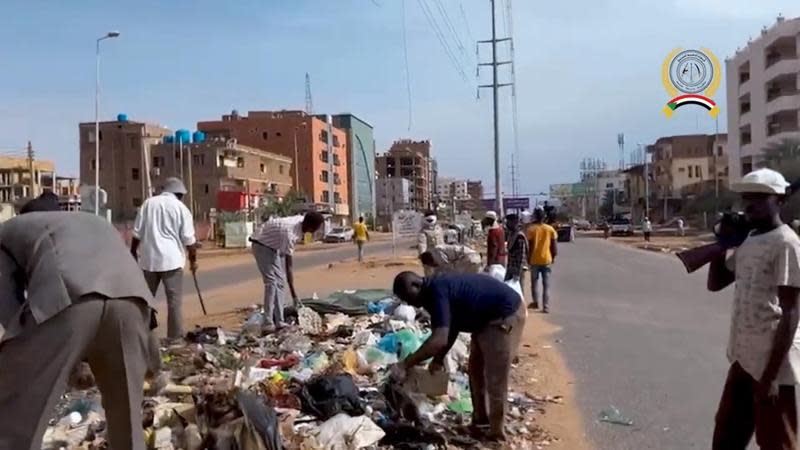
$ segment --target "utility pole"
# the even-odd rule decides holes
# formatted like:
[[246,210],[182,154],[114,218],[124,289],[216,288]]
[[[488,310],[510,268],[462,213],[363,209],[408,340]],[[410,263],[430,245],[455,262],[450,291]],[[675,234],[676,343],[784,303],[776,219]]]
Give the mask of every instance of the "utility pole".
[[644,169],[645,191],[645,212],[644,216],[649,217],[650,198],[649,197],[649,181],[650,175],[649,170],[648,157],[646,151],[642,152],[642,144],[639,144],[639,148],[643,158],[644,164]]
[[32,147],[31,141],[28,141],[27,146],[27,157],[29,169],[29,189],[30,191],[29,196],[32,198],[36,197],[36,185],[35,174],[34,151]]
[[506,38],[498,39],[496,32],[496,0],[490,0],[491,4],[492,36],[491,40],[478,41],[478,44],[485,44],[490,43],[492,47],[492,63],[478,63],[478,70],[483,66],[492,66],[493,81],[491,85],[479,85],[478,88],[491,88],[493,93],[493,115],[494,147],[495,200],[495,205],[498,214],[502,217],[504,214],[500,172],[499,124],[499,108],[498,89],[501,87],[512,86],[514,83],[499,83],[498,78],[498,67],[502,65],[507,65],[512,64],[512,60],[504,61],[497,61],[497,44],[500,42],[511,42],[511,38]]

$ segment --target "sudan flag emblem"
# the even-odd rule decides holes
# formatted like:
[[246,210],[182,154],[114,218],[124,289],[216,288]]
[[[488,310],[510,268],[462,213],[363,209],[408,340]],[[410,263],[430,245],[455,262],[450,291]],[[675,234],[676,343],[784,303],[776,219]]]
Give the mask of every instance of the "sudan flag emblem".
[[715,117],[719,114],[719,108],[712,98],[719,86],[721,77],[721,67],[715,55],[709,49],[687,50],[676,48],[665,59],[662,66],[662,82],[670,98],[663,110],[664,114],[669,118],[678,109],[686,105],[694,105],[699,106],[707,110],[710,116]]

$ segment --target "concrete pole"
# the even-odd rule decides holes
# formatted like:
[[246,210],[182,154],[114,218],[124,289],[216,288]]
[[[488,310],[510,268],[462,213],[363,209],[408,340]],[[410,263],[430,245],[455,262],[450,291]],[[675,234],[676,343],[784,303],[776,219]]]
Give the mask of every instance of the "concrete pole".
[[499,141],[499,125],[498,72],[497,49],[496,22],[496,9],[495,0],[491,0],[492,36],[492,58],[493,80],[493,105],[494,139],[494,161],[495,183],[495,202],[497,213],[501,219],[504,215],[503,204],[503,195],[501,187],[500,168]]

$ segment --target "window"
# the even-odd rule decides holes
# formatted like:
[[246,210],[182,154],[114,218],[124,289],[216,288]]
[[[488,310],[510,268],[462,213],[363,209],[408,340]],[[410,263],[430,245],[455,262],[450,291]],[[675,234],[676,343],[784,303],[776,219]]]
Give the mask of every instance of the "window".
[[284,167],[282,164],[278,166],[279,174],[282,175],[284,174]]
[[329,201],[329,191],[325,190],[323,192],[322,190],[320,201],[323,203],[328,203]]
[[152,158],[153,162],[153,168],[157,168],[164,167],[165,165],[164,158],[160,156],[155,156]]
[[689,178],[693,178],[692,166],[689,166],[688,169],[688,176]]
[[272,193],[277,193],[278,191],[278,185],[274,183],[271,183],[269,186],[269,191]]
[[132,202],[134,207],[138,207],[142,205],[142,199],[137,197],[133,197]]
[[95,158],[90,161],[90,170],[97,170],[97,166]]
[[281,137],[282,135],[282,133],[281,132],[277,132],[275,133],[276,137]]
[[326,151],[322,151],[321,154],[321,160],[324,162],[328,162],[328,152]]
[[208,184],[204,184],[204,193],[207,194],[209,193],[209,186]]
[[268,138],[268,132],[264,131],[262,134],[262,136],[263,140],[267,140]]
[[243,157],[237,157],[237,167],[240,168],[244,168],[245,166],[245,161]]
[[696,167],[695,165],[695,174],[697,178],[701,178],[702,180],[702,175],[701,168],[698,164]]
[[328,133],[325,129],[320,132],[319,139],[322,142],[327,142],[328,138]]
[[723,154],[723,148],[722,146],[718,146],[717,150],[717,154],[718,156],[722,156]]
[[260,163],[260,172],[264,174],[266,174],[267,170],[266,169],[266,164],[262,163]]
[[321,174],[320,180],[323,182],[328,182],[329,180],[329,173],[327,170],[323,170]]
[[131,175],[133,180],[139,180],[140,178],[140,172],[139,168],[132,168],[131,171]]
[[339,141],[338,136],[334,135],[333,138],[333,146],[335,147],[339,147]]
[[197,155],[192,155],[192,157],[193,165],[198,166],[203,166],[205,165],[205,161],[204,154],[199,154]]
[[334,203],[338,204],[342,203],[341,197],[339,192],[334,192]]
[[129,140],[130,142],[130,147],[133,148],[134,148],[138,146],[138,137],[136,136],[130,136]]
[[102,141],[103,141],[103,133],[101,129],[99,132],[99,140]]
[[681,168],[678,168],[678,172],[684,172],[687,170],[683,167],[679,167]]

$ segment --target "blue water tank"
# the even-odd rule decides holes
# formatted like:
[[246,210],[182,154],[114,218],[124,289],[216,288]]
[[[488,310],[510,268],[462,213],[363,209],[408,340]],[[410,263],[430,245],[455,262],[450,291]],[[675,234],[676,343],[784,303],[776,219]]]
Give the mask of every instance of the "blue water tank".
[[128,121],[128,117],[127,114],[121,113],[117,115],[117,121],[122,122],[126,122]]
[[175,137],[177,142],[186,144],[191,142],[191,132],[188,130],[184,129],[180,129],[175,132]]
[[175,137],[171,135],[164,136],[163,143],[168,144],[175,142]]
[[195,131],[192,135],[192,141],[195,143],[200,143],[205,141],[205,133],[201,131],[197,130],[199,131]]

